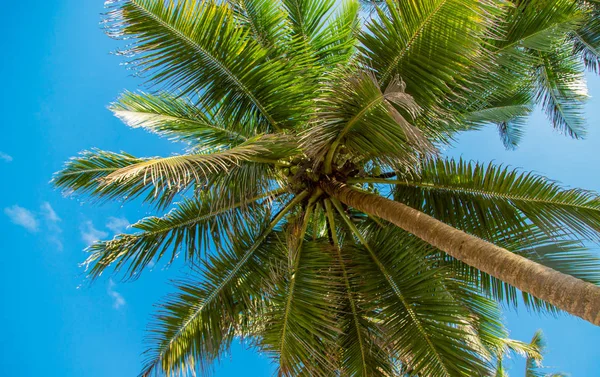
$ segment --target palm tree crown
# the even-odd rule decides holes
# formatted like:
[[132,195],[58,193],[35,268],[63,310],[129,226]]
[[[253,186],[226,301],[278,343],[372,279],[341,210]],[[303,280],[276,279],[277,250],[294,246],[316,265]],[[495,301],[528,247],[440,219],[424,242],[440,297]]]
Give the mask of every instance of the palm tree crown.
[[262,0],[196,1],[131,0],[109,2],[108,34],[132,43],[124,54],[153,87],[150,92],[124,93],[110,108],[125,124],[188,144],[185,154],[147,158],[98,150],[87,151],[69,161],[53,181],[64,190],[108,200],[144,200],[167,214],[142,219],[132,227],[138,231],[91,245],[89,261],[92,279],[109,268],[135,278],[153,261],[173,262],[179,253],[200,271],[199,280],[179,282],[179,291],[162,305],[153,325],[143,376],[207,371],[236,337],[243,337],[275,360],[282,376],[493,376],[495,356],[506,347],[507,332],[502,323],[498,302],[517,305],[520,288],[525,305],[535,310],[555,312],[564,309],[600,325],[598,275],[599,262],[580,241],[600,239],[600,201],[595,193],[576,189],[569,190],[541,176],[493,165],[442,159],[437,151],[459,132],[495,123],[507,148],[517,146],[524,120],[536,104],[542,106],[555,129],[575,138],[584,137],[585,126],[581,112],[586,95],[584,69],[598,70],[600,41],[597,2],[569,0],[421,0],[389,1],[364,7],[355,0]]

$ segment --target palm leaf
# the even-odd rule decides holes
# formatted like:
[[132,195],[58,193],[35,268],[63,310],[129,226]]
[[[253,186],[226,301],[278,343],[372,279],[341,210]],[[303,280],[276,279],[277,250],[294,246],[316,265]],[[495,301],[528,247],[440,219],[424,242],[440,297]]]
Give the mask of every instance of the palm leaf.
[[[400,161],[414,160],[415,150],[425,153],[430,152],[433,148],[422,132],[408,122],[405,115],[415,117],[419,110],[412,97],[404,93],[404,84],[398,80],[393,80],[383,93],[379,88],[379,84],[372,75],[365,72],[356,76],[344,77],[340,81],[332,83],[326,96],[319,105],[321,114],[319,123],[303,136],[303,146],[309,155],[315,156],[315,160],[325,159],[325,170],[330,172],[338,146],[344,145],[350,154],[358,158],[380,160],[387,164],[393,165]],[[397,110],[395,106],[400,107],[403,113]]]
[[393,227],[388,227],[368,236],[369,244],[355,226],[345,215],[340,204],[333,201],[339,213],[359,239],[363,247],[348,248],[357,264],[356,275],[361,277],[362,293],[371,299],[371,304],[377,307],[378,317],[400,360],[411,367],[413,373],[431,376],[480,375],[488,373],[488,367],[477,355],[482,346],[478,339],[470,336],[472,328],[469,321],[468,310],[448,291],[440,270],[428,268],[423,257],[410,241],[393,235],[401,234]]
[[250,121],[243,128],[237,123],[227,121],[218,115],[218,112],[211,109],[204,109],[193,105],[189,99],[174,96],[164,92],[158,94],[138,93],[125,92],[110,108],[116,116],[129,126],[133,128],[141,128],[176,141],[184,141],[193,146],[204,149],[209,149],[229,147],[239,144],[254,136]]
[[92,266],[89,275],[94,279],[112,265],[117,272],[126,267],[128,276],[137,278],[149,263],[158,261],[170,254],[168,263],[172,263],[181,251],[187,262],[192,263],[200,259],[202,254],[207,255],[209,250],[214,249],[220,251],[229,248],[234,238],[232,234],[246,223],[263,223],[270,213],[271,204],[269,200],[270,195],[278,194],[282,191],[277,191],[261,194],[251,200],[241,199],[227,203],[221,200],[217,191],[202,192],[198,198],[185,200],[163,217],[148,217],[134,224],[132,228],[140,232],[133,234],[122,234],[109,241],[95,242],[88,250],[92,253],[85,263]]
[[280,211],[268,225],[264,223],[248,223],[246,229],[241,229],[233,240],[231,249],[211,257],[204,270],[204,279],[201,283],[184,284],[182,294],[167,302],[163,311],[157,315],[152,338],[153,347],[147,351],[148,358],[142,376],[164,373],[169,374],[194,370],[199,362],[198,367],[202,368],[220,355],[223,349],[233,337],[242,311],[249,307],[254,298],[260,297],[260,283],[269,272],[271,255],[278,255],[273,250],[281,244],[281,238],[272,233],[278,223],[309,194],[305,192],[295,197]]
[[524,128],[526,117],[533,111],[532,100],[528,94],[522,92],[515,95],[503,98],[493,99],[487,103],[481,109],[465,114],[465,120],[477,126],[479,126],[491,123],[497,125],[503,143],[507,149],[513,149],[517,147],[524,132]]
[[328,17],[335,2],[334,0],[327,0],[323,1],[317,0],[282,0],[283,4],[287,12],[289,21],[291,25],[294,34],[310,43],[327,27]]
[[[121,3],[109,13],[109,34],[115,37],[133,39],[136,43],[127,53],[136,56],[135,64],[143,72],[150,72],[151,81],[181,90],[182,95],[201,92],[206,106],[212,107],[222,103],[222,110],[232,119],[239,120],[250,117],[258,117],[257,129],[262,132],[287,126],[288,122],[302,114],[306,102],[299,82],[298,67],[287,63],[282,59],[270,59],[268,52],[258,42],[248,37],[249,29],[239,26],[231,7],[213,2],[145,0],[131,0]],[[274,80],[264,80],[264,76]]]
[[598,240],[600,235],[595,224],[600,220],[600,202],[596,193],[575,189],[566,189],[544,177],[531,173],[523,173],[507,167],[469,163],[471,162],[438,159],[425,162],[417,175],[407,176],[405,181],[396,181],[395,193],[396,199],[433,216],[460,229],[484,238],[489,238],[489,231],[500,232],[515,229],[526,230],[529,221],[548,234],[560,236],[571,233],[575,236]]
[[537,101],[544,110],[556,129],[574,138],[582,138],[585,134],[585,121],[583,115],[584,104],[587,97],[587,89],[580,61],[571,53],[572,47],[566,44],[553,53],[540,53],[541,62],[537,67],[536,81],[537,89]]
[[465,85],[462,80],[470,70],[476,67],[483,50],[484,37],[490,35],[496,17],[500,11],[496,3],[489,1],[461,0],[412,0],[396,2],[387,1],[386,12],[378,8],[378,16],[369,23],[359,38],[362,44],[360,48],[367,65],[375,71],[382,85],[386,85],[398,74],[406,83],[407,91],[420,106],[431,108],[452,92],[453,87]]
[[579,26],[579,28],[571,33],[571,39],[574,45],[574,53],[578,54],[582,59],[585,65],[590,71],[598,73],[600,70],[600,5],[596,2],[589,2],[581,2],[584,6],[587,16],[585,22]]
[[[140,195],[147,188],[141,184],[136,187],[126,187],[116,186],[109,190],[100,180],[118,170],[129,166],[147,161],[148,159],[138,158],[124,152],[118,153],[93,149],[95,150],[81,152],[78,157],[71,158],[65,165],[63,169],[55,174],[52,181],[55,186],[64,190],[65,193],[70,195],[74,193],[90,195],[108,200],[120,198],[129,194],[129,197],[135,197]],[[149,194],[146,200],[152,199],[153,195]]]
[[340,327],[342,331],[338,344],[341,349],[340,368],[343,374],[351,376],[382,376],[393,375],[394,367],[394,361],[389,349],[386,349],[385,338],[382,331],[372,319],[375,314],[366,310],[362,307],[369,301],[369,297],[359,294],[360,287],[352,285],[360,281],[360,277],[355,275],[353,271],[356,267],[354,266],[350,255],[344,254],[337,237],[336,218],[329,199],[325,203],[329,228],[333,243],[337,253],[337,258],[345,291],[345,297],[341,300],[343,304],[340,311]]
[[357,43],[357,36],[359,28],[359,15],[360,5],[358,1],[354,0],[344,0],[337,6],[338,10],[330,16],[326,25],[316,38],[313,39],[313,47],[316,51],[318,60],[321,64],[330,69],[342,64],[346,64],[351,59],[355,52]]
[[55,185],[66,190],[80,193],[89,194],[102,199],[124,199],[131,200],[145,194],[144,201],[155,203],[160,208],[167,208],[177,195],[184,192],[194,185],[196,190],[213,188],[225,182],[238,182],[233,188],[239,193],[248,192],[253,195],[262,187],[266,187],[275,176],[272,165],[277,165],[279,159],[296,154],[296,146],[289,137],[268,135],[263,135],[249,140],[232,148],[211,153],[200,153],[140,159],[127,154],[120,154],[97,150],[83,152],[80,157],[70,160],[62,171],[56,174],[54,181]]
[[291,31],[286,19],[286,14],[280,0],[229,0],[230,3],[239,23],[249,29],[253,39],[265,49],[272,50],[274,54],[278,54],[277,50],[281,48],[280,44],[290,38]]
[[307,375],[324,376],[334,374],[335,366],[327,353],[339,331],[336,320],[337,304],[332,298],[337,287],[331,278],[332,252],[329,245],[321,240],[306,240],[302,242],[301,238],[289,239],[300,234],[293,231],[288,237],[288,245],[283,263],[270,300],[270,306],[265,319],[265,330],[261,333],[260,342],[261,349],[272,355],[277,361],[280,375],[286,376]]

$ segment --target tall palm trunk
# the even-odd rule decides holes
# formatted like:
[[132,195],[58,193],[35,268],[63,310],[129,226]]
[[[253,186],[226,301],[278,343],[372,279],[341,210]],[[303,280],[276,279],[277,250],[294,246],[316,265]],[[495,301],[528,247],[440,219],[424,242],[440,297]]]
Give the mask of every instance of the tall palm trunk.
[[580,317],[596,325],[600,325],[600,288],[594,285],[544,266],[476,237],[454,228],[426,214],[400,203],[378,196],[354,190],[342,183],[333,180],[328,182],[322,182],[321,187],[331,196],[352,207],[369,214],[375,215],[392,223],[461,261],[556,306],[561,309]]

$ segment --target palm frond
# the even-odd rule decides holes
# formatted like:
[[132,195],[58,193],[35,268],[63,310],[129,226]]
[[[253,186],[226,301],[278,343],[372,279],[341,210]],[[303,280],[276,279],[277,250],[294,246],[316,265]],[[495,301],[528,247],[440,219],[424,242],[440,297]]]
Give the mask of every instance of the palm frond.
[[268,50],[274,50],[274,54],[277,54],[277,50],[281,49],[280,45],[290,38],[291,31],[286,19],[286,13],[284,12],[283,5],[280,0],[229,0],[230,3],[239,23],[250,30],[252,38],[264,48]]
[[488,239],[490,229],[494,232],[508,232],[512,229],[527,230],[529,221],[549,235],[564,236],[565,234],[586,239],[600,240],[600,233],[596,225],[600,218],[600,201],[597,194],[579,189],[566,189],[542,176],[491,164],[486,165],[470,162],[438,159],[424,162],[417,174],[395,182],[395,198],[436,218],[467,232]]
[[360,377],[393,375],[394,365],[393,356],[387,347],[382,330],[369,316],[375,315],[361,307],[369,301],[369,297],[359,294],[359,287],[353,286],[355,282],[360,282],[360,278],[353,273],[354,268],[350,255],[344,255],[337,236],[336,217],[329,199],[325,203],[330,234],[337,253],[337,258],[346,295],[342,294],[340,316],[340,328],[342,332],[338,341],[341,351],[341,372],[345,375]]
[[473,327],[469,320],[469,312],[454,296],[459,291],[448,291],[443,272],[437,269],[428,268],[423,252],[409,239],[396,236],[400,234],[395,227],[388,227],[370,235],[367,242],[355,226],[346,216],[340,204],[334,200],[334,204],[345,221],[359,239],[363,247],[347,247],[357,265],[356,275],[361,279],[361,292],[371,299],[370,304],[377,308],[377,319],[392,341],[391,345],[403,363],[409,365],[414,374],[431,376],[476,375],[484,375],[490,371],[486,362],[480,359],[479,351],[483,348],[477,336],[473,337]]
[[[256,127],[260,133],[287,126],[292,119],[304,116],[303,111],[306,104],[298,71],[299,67],[289,64],[283,59],[271,59],[266,49],[248,35],[250,31],[244,27],[239,27],[233,11],[227,4],[218,4],[212,1],[197,2],[193,1],[130,0],[118,2],[108,14],[109,36],[134,40],[134,44],[126,54],[135,56],[135,66],[144,73],[150,73],[150,79],[155,83],[180,90],[182,95],[201,92],[206,106],[213,107],[222,104],[221,109],[229,118],[237,120],[256,117],[259,121]],[[263,80],[267,76],[273,80]]]
[[485,107],[478,110],[469,112],[465,116],[466,121],[472,123],[476,126],[479,126],[491,123],[497,125],[502,140],[504,145],[507,149],[513,149],[517,147],[524,132],[524,128],[526,117],[533,111],[532,101],[526,93],[521,93],[517,95],[490,101]]
[[278,164],[278,160],[296,153],[296,144],[287,136],[262,135],[251,139],[230,149],[216,151],[212,153],[199,153],[140,159],[124,153],[119,154],[97,150],[83,152],[80,157],[71,159],[63,170],[56,174],[54,181],[56,186],[69,191],[90,195],[102,199],[121,199],[132,200],[145,194],[144,201],[156,204],[160,208],[167,208],[176,197],[195,185],[195,190],[213,188],[220,183],[229,182],[235,177],[237,184],[228,188],[254,195],[259,188],[269,186],[267,181],[274,178],[273,166]]
[[163,372],[168,375],[206,367],[221,354],[223,349],[235,334],[235,330],[243,332],[249,329],[235,329],[241,314],[252,304],[253,299],[260,297],[261,284],[270,273],[270,258],[278,253],[273,251],[281,246],[281,237],[272,232],[282,219],[302,201],[309,193],[303,192],[290,201],[273,219],[270,223],[249,223],[236,234],[230,250],[211,256],[204,269],[204,278],[200,283],[184,284],[182,294],[173,298],[164,305],[164,310],[157,315],[152,337],[153,346],[146,352],[148,359],[141,375],[145,377]]
[[[543,84],[537,76],[543,73],[541,69],[544,65],[542,56],[555,53],[560,46],[565,51],[569,49],[563,46],[567,37],[575,30],[583,19],[583,14],[574,0],[556,0],[550,4],[542,0],[533,0],[519,3],[507,8],[507,13],[497,20],[500,36],[488,39],[483,67],[496,67],[492,69],[474,69],[468,80],[471,83],[468,88],[458,88],[457,95],[462,101],[452,103],[452,108],[468,114],[489,108],[517,104],[531,106],[534,102],[543,103],[539,88],[563,85],[555,83],[571,79],[576,75],[574,71],[568,72],[564,69],[549,76],[550,83]],[[517,118],[517,123],[504,120],[498,122],[502,139],[507,147],[514,148],[520,135],[522,127],[522,118]],[[562,106],[567,110],[576,108],[581,98],[571,99],[573,103],[569,106]],[[555,127],[559,129],[564,128],[559,122],[559,118],[551,118]],[[555,101],[564,102],[567,95],[558,97]],[[578,126],[574,119],[568,119],[576,129]],[[569,62],[570,68],[577,67]],[[550,111],[550,106],[546,104],[546,109]],[[543,89],[547,95],[549,89]]]
[[336,0],[282,0],[283,4],[287,12],[289,21],[292,27],[294,34],[303,39],[309,44],[327,27],[328,20]]
[[71,158],[65,165],[65,167],[54,175],[52,182],[55,186],[62,189],[67,194],[86,194],[106,199],[107,200],[119,198],[129,193],[139,193],[145,189],[141,185],[134,189],[132,188],[116,187],[110,192],[101,182],[102,179],[118,170],[129,166],[147,161],[147,159],[139,158],[123,152],[119,153],[92,149],[94,150],[81,152],[78,157]]
[[317,56],[318,62],[328,68],[334,68],[338,65],[347,64],[355,52],[357,43],[357,37],[359,29],[359,15],[360,5],[358,1],[354,0],[344,0],[337,6],[337,10],[330,16],[326,26],[313,41],[312,45],[316,52]]
[[272,355],[277,361],[280,375],[287,376],[305,375],[322,376],[331,375],[335,370],[335,365],[326,351],[332,347],[337,334],[341,331],[337,328],[336,315],[337,311],[336,302],[333,298],[337,289],[334,278],[335,272],[331,271],[333,254],[330,245],[322,240],[302,240],[301,228],[288,234],[288,244],[285,261],[282,265],[278,280],[275,285],[273,294],[270,299],[270,308],[266,316],[265,330],[261,333],[260,342],[261,349]]
[[495,42],[495,53],[504,57],[516,56],[523,57],[526,51],[548,52],[553,50],[557,44],[563,41],[569,31],[576,29],[583,19],[583,14],[580,10],[576,0],[553,0],[550,5],[544,0],[533,0],[525,2],[521,2],[510,10],[505,25],[506,31],[503,38]]
[[583,114],[585,100],[587,99],[587,88],[581,63],[571,52],[572,48],[569,44],[565,44],[553,53],[540,53],[541,61],[537,68],[536,80],[536,98],[557,130],[574,138],[581,138],[585,136],[585,120]]
[[483,51],[484,38],[489,37],[494,28],[495,18],[502,12],[497,2],[468,0],[415,0],[411,1],[387,1],[386,11],[378,8],[378,16],[368,23],[360,38],[362,44],[360,48],[367,65],[373,69],[382,85],[386,85],[398,74],[406,83],[407,91],[420,106],[429,108],[437,104],[452,92],[452,88],[466,85],[462,80],[470,70],[476,67]]
[[85,263],[92,266],[88,276],[96,278],[112,265],[116,273],[126,267],[126,275],[131,278],[139,277],[143,269],[151,262],[157,262],[166,257],[170,265],[181,252],[187,262],[192,264],[201,259],[202,254],[207,255],[209,250],[221,251],[230,247],[237,229],[243,228],[245,223],[263,223],[271,211],[270,197],[283,191],[279,190],[261,194],[252,199],[243,198],[228,203],[221,200],[220,193],[212,191],[202,192],[197,198],[185,200],[163,217],[149,217],[141,220],[132,226],[139,233],[118,235],[113,240],[97,242],[90,246],[89,250],[91,254]]
[[[528,356],[526,360],[526,366],[525,377],[566,377],[569,375],[562,373],[554,373],[548,374],[542,370],[544,369],[541,362],[541,358],[536,359],[535,357]],[[538,330],[534,335],[529,345],[539,351],[539,355],[545,353],[546,346],[542,331]]]
[[125,92],[117,101],[110,106],[110,110],[127,125],[133,128],[141,128],[176,141],[184,141],[197,148],[208,149],[230,147],[242,143],[255,135],[251,122],[247,122],[243,129],[239,123],[229,122],[221,118],[215,110],[196,106],[188,99],[181,97],[177,97],[165,92],[154,94]]
[[[433,151],[433,147],[421,131],[409,123],[405,116],[414,117],[419,112],[419,108],[408,94],[404,93],[404,84],[398,79],[391,81],[385,91],[381,91],[377,82],[371,74],[363,72],[357,75],[343,78],[338,82],[332,83],[325,98],[320,102],[321,113],[319,123],[303,136],[303,146],[309,155],[315,156],[315,160],[325,159],[325,170],[330,171],[339,146],[343,144],[350,154],[358,158],[380,160],[388,164],[394,164],[398,161],[414,160],[416,154],[415,150],[425,154]],[[395,106],[400,107],[402,114]]]
[[170,297],[160,306],[148,337],[151,347],[146,352],[147,360],[140,376],[185,375],[190,372],[194,376],[196,371],[207,372],[228,348],[234,337],[252,331],[252,327],[247,324],[246,317],[252,316],[257,309],[255,300],[265,288],[261,284],[270,273],[269,269],[275,251],[280,247],[280,237],[274,234],[253,243],[251,234],[239,232],[232,250],[213,257],[202,268],[202,280],[197,281],[193,280],[178,282],[178,292]]
[[586,11],[586,21],[579,26],[579,28],[571,33],[571,39],[574,45],[574,53],[579,55],[583,61],[587,69],[596,73],[600,72],[600,5],[596,2],[580,2],[584,4],[584,8]]

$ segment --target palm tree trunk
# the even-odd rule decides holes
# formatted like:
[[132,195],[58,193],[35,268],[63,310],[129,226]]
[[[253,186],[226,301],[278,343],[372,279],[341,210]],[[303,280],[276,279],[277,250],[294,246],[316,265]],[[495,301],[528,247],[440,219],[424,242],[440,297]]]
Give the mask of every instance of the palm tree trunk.
[[426,214],[400,203],[375,195],[354,190],[342,183],[334,180],[327,182],[322,182],[321,186],[326,193],[346,204],[359,210],[386,220],[411,233],[455,258],[557,307],[573,315],[578,316],[596,325],[600,325],[600,287],[544,266],[450,226]]

